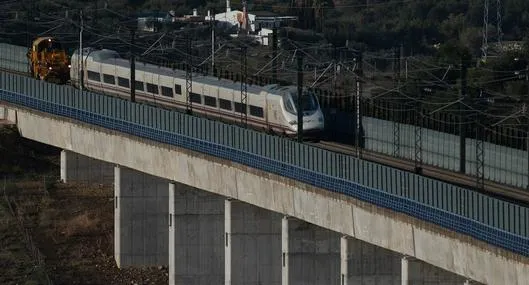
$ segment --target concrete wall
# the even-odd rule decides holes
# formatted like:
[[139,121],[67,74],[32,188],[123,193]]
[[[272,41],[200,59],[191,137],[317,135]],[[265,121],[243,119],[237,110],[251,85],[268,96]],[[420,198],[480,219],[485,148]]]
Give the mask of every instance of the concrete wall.
[[18,125],[20,132],[24,137],[69,150],[98,159],[125,166],[172,181],[176,181],[290,216],[307,221],[314,224],[402,254],[412,256],[436,266],[486,284],[529,284],[529,263],[527,258],[515,256],[508,252],[462,235],[446,231],[435,226],[385,209],[381,209],[365,203],[267,173],[229,162],[136,138],[130,137],[96,128],[23,111],[18,111]]
[[114,182],[114,165],[110,163],[92,158],[69,151],[65,150],[61,151],[60,164],[60,175],[61,181],[68,183],[72,182],[90,184],[104,184],[109,185]]
[[4,106],[0,106],[0,120],[3,120],[7,118],[7,110]]
[[288,249],[289,285],[340,285],[340,234],[315,226],[306,222],[291,218],[288,218]]
[[5,107],[4,108],[4,113],[3,117],[4,119],[14,123],[17,123],[17,114],[18,114],[17,110]]
[[[403,257],[399,254],[380,247],[374,246],[352,238],[347,238],[347,256],[348,260],[347,267],[347,285],[355,284],[390,285],[402,285],[402,263]],[[463,277],[430,265],[414,258],[406,258],[408,265],[407,279],[409,285],[424,285],[422,284],[440,285],[463,284],[465,280]]]
[[371,284],[375,285],[380,284],[394,285],[401,284],[401,255],[382,248],[371,245],[352,238],[346,238],[347,248],[346,252],[347,256],[347,272],[342,278],[347,278],[348,284]]
[[229,212],[231,212],[231,221],[227,221],[229,230],[228,235],[229,240],[228,245],[231,249],[231,259],[226,261],[231,268],[226,272],[229,276],[232,285],[239,284],[258,284],[281,285],[281,221],[282,215],[238,201],[230,201],[226,200],[226,219],[230,218]]
[[179,183],[171,182],[169,189],[170,218],[171,222],[169,228],[169,284],[196,285],[223,284],[224,278],[224,197],[205,192]]
[[169,236],[168,227],[168,181],[124,167],[116,166],[114,170],[115,180],[114,184],[115,190],[115,227],[114,237],[115,259],[118,267],[137,266],[147,266],[168,265],[168,240]]

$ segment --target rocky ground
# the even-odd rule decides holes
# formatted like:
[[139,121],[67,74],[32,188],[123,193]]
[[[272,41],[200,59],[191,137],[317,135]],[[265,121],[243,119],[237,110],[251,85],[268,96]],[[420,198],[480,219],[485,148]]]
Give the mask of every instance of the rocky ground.
[[[35,149],[27,149],[27,145],[32,145],[12,132],[1,131],[0,136],[0,158],[9,157],[9,164],[4,164],[0,167],[3,177],[0,188],[0,235],[0,284],[47,284],[47,275],[54,284],[168,284],[168,273],[166,267],[118,269],[113,256],[113,224],[114,220],[113,203],[113,190],[109,187],[92,187],[77,185],[67,185],[56,183],[58,166],[58,150],[52,150],[39,146]],[[10,143],[17,143],[17,153],[25,153],[24,158],[19,158],[10,151]]]

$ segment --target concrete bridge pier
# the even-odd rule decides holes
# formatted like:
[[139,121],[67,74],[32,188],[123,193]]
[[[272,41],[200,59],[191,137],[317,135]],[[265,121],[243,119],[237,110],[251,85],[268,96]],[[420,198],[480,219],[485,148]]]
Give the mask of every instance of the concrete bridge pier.
[[403,256],[401,259],[401,285],[409,285],[409,260],[410,258],[406,256]]
[[385,285],[420,285],[425,284],[440,285],[475,284],[473,283],[464,283],[465,279],[459,276],[428,264],[409,256],[402,256],[395,252],[373,245],[361,241],[349,236],[344,235],[340,239],[340,258],[341,262],[340,271],[340,285],[362,284]]
[[354,284],[349,273],[349,269],[351,257],[350,246],[349,247],[350,239],[348,236],[342,236],[340,239],[340,285],[350,285]]
[[281,219],[282,215],[274,212],[257,207],[236,200],[228,199],[225,202],[225,285],[252,284],[260,284],[281,285]]
[[0,106],[0,120],[6,120],[7,118],[7,114],[8,112],[6,107],[2,106]]
[[224,280],[224,201],[224,197],[201,190],[176,182],[170,182],[169,187],[169,208],[168,223],[169,249],[169,285],[179,284],[194,285],[222,284]]
[[290,217],[284,217],[282,220],[282,245],[283,285],[317,285],[321,284],[336,285],[340,284],[341,268],[340,234]]
[[368,284],[394,285],[435,284],[477,284],[410,257],[401,257],[396,253],[314,225],[294,218],[182,184],[88,157],[64,149],[61,153],[61,180],[67,182],[109,184],[114,183],[115,199],[115,259],[118,267],[169,265],[170,284],[217,284],[236,285],[241,284],[304,285],[329,284],[333,285]]
[[62,150],[60,156],[60,180],[64,183],[71,183],[73,182],[89,184],[104,184],[108,185],[112,184],[114,180],[113,165],[107,162],[95,159],[67,150]]
[[114,205],[115,209],[114,238],[115,260],[119,268],[130,266],[168,266],[168,239],[169,235],[168,220],[168,181],[163,179],[139,172],[125,167],[115,166],[114,171]]

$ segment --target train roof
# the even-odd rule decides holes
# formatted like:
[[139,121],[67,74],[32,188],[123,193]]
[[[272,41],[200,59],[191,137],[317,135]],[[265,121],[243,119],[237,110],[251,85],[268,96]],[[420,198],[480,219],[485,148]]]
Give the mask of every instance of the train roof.
[[[96,62],[108,64],[114,64],[121,67],[130,68],[130,63],[128,60],[121,58],[117,52],[113,50],[105,49],[83,48],[83,57],[89,58]],[[187,73],[181,70],[164,67],[146,63],[140,61],[136,61],[136,70],[151,73],[173,77],[185,79]],[[220,79],[216,77],[203,75],[199,73],[193,73],[193,82],[218,86],[229,89],[240,90],[240,82],[236,82],[224,79]],[[291,92],[297,87],[293,86],[280,86],[276,84],[266,85],[267,86],[247,85],[247,91],[251,93],[258,94],[262,92],[267,92],[279,96],[284,93]],[[73,54],[77,56],[77,49]]]
[[44,41],[50,40],[53,41],[57,42],[59,41],[55,38],[50,36],[43,36],[45,37],[40,37],[36,38],[33,42],[33,46],[35,46],[39,44]]

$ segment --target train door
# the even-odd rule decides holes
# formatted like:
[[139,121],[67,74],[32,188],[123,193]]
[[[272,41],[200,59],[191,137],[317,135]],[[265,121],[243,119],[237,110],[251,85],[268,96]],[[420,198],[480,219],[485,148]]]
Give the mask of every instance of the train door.
[[267,113],[268,123],[271,125],[276,125],[281,123],[279,118],[281,117],[280,115],[281,113],[280,102],[281,101],[277,100],[277,96],[271,96],[267,91]]
[[80,75],[79,70],[80,72],[79,63],[79,59],[78,61],[79,56],[76,56],[74,53],[71,58],[71,62],[70,75],[71,83],[75,86],[79,85]]
[[144,82],[145,94],[146,100],[154,104],[157,104],[157,99],[154,94],[153,77],[156,76],[152,73],[148,72],[144,71],[146,72],[140,72],[143,74],[141,82],[142,81]]
[[108,94],[108,90],[105,87],[103,81],[104,83],[104,75],[103,75],[106,68],[105,69],[104,63],[98,62],[94,62],[94,61],[90,64],[94,64],[97,65],[97,69],[99,73],[99,81],[96,83],[103,94]]
[[268,105],[269,100],[268,96],[268,92],[261,92],[261,96],[264,98],[263,107],[264,117],[266,128],[269,129],[271,128],[269,121],[268,115],[269,117],[268,107],[269,103]]
[[209,86],[209,85],[204,84],[200,84],[200,91],[196,93],[202,94],[202,103],[204,107],[204,111],[207,117],[216,117],[215,113],[210,109],[213,107],[210,99],[211,97],[211,92]]
[[84,87],[87,87],[89,85],[88,82],[88,57],[90,53],[90,50],[88,50],[87,49],[86,54],[84,50],[81,53],[81,60],[80,58],[81,64],[81,68],[80,72],[82,77],[82,82],[84,85]]

